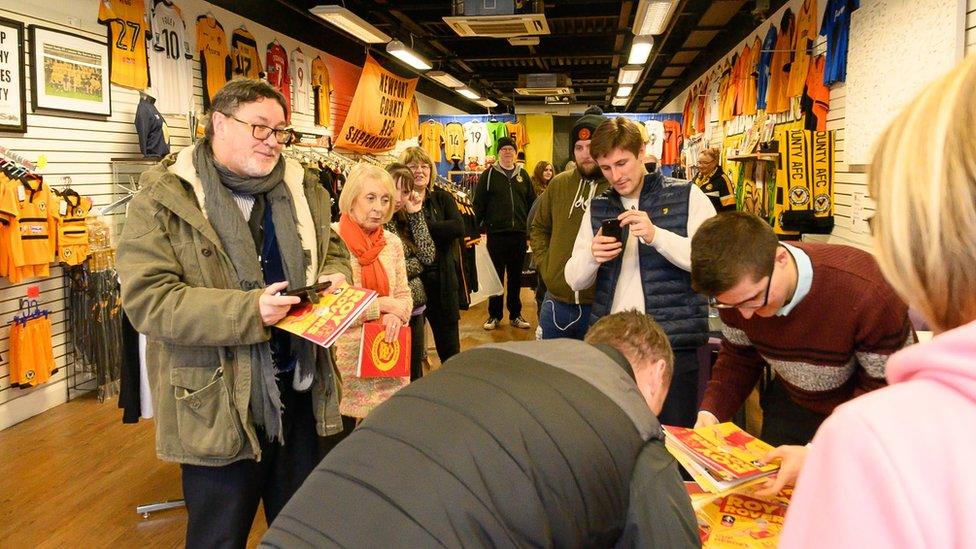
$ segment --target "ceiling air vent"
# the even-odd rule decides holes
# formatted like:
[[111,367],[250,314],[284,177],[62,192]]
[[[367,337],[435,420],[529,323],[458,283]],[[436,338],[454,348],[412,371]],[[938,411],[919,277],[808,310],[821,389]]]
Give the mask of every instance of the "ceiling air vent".
[[545,104],[550,105],[561,105],[570,103],[570,96],[545,96]]
[[564,74],[544,73],[518,75],[518,87],[515,88],[515,92],[520,95],[546,97],[547,96],[561,96],[573,94],[572,83],[569,77]]
[[534,46],[539,44],[540,40],[538,36],[521,36],[519,37],[514,37],[508,39],[509,44],[513,46]]
[[466,16],[446,17],[442,18],[460,37],[479,37],[508,38],[529,35],[549,35],[550,31],[547,21],[543,13],[528,13],[524,14],[489,16]]

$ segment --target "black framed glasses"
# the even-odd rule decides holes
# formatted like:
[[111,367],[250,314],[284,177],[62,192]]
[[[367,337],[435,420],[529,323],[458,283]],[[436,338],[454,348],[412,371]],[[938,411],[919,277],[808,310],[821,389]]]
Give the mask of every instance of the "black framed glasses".
[[750,309],[748,310],[761,309],[767,305],[771,286],[771,282],[775,267],[775,255],[767,276],[767,282],[762,303],[750,303],[751,299],[737,304],[728,304],[720,302],[713,296],[708,298],[708,304],[712,307],[718,309]]
[[290,129],[279,129],[264,125],[250,123],[240,119],[231,114],[224,114],[234,120],[251,128],[252,137],[260,141],[263,141],[273,134],[277,143],[284,145],[290,144],[294,138],[294,132]]

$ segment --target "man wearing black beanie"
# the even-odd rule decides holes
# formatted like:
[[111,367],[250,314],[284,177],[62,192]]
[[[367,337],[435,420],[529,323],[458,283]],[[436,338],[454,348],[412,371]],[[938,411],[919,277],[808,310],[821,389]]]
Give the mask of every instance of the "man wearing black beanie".
[[[497,140],[498,160],[481,174],[475,189],[473,204],[476,218],[482,233],[487,235],[487,248],[500,281],[504,282],[507,274],[507,304],[511,326],[527,330],[531,325],[521,316],[521,275],[527,251],[527,216],[535,198],[529,174],[516,164],[517,147],[515,141],[509,137],[503,137]],[[488,305],[489,317],[483,325],[485,330],[494,330],[503,318],[503,297],[499,295],[490,297]]]
[[570,135],[570,154],[576,164],[576,169],[558,174],[551,182],[539,200],[538,212],[530,229],[532,251],[538,272],[548,288],[539,315],[543,339],[564,338],[582,339],[589,325],[590,309],[593,299],[593,288],[573,292],[565,280],[564,267],[571,256],[577,232],[590,199],[606,190],[608,184],[589,152],[590,139],[597,127],[607,119],[598,107],[591,107],[575,122]]

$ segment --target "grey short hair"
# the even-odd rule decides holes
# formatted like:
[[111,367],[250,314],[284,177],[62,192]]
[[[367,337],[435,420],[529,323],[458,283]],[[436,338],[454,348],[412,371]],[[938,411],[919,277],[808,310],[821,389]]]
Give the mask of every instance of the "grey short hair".
[[252,103],[262,98],[273,99],[281,106],[286,119],[290,116],[285,98],[281,92],[263,80],[239,77],[227,82],[215,95],[211,102],[211,106],[205,118],[205,139],[210,142],[213,138],[213,115],[216,111],[226,115],[233,115],[242,104]]

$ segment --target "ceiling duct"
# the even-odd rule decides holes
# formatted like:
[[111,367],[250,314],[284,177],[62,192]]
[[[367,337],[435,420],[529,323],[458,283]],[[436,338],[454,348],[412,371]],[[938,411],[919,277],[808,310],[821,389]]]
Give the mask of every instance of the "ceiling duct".
[[544,12],[544,2],[536,0],[528,1],[502,0],[454,0],[452,7],[453,16],[442,18],[454,32],[463,37],[478,37],[509,38],[523,36],[548,35],[550,31]]
[[548,96],[565,96],[573,94],[572,83],[569,77],[565,74],[547,73],[534,73],[532,74],[523,74],[518,76],[518,87],[514,88],[518,95],[543,97]]

